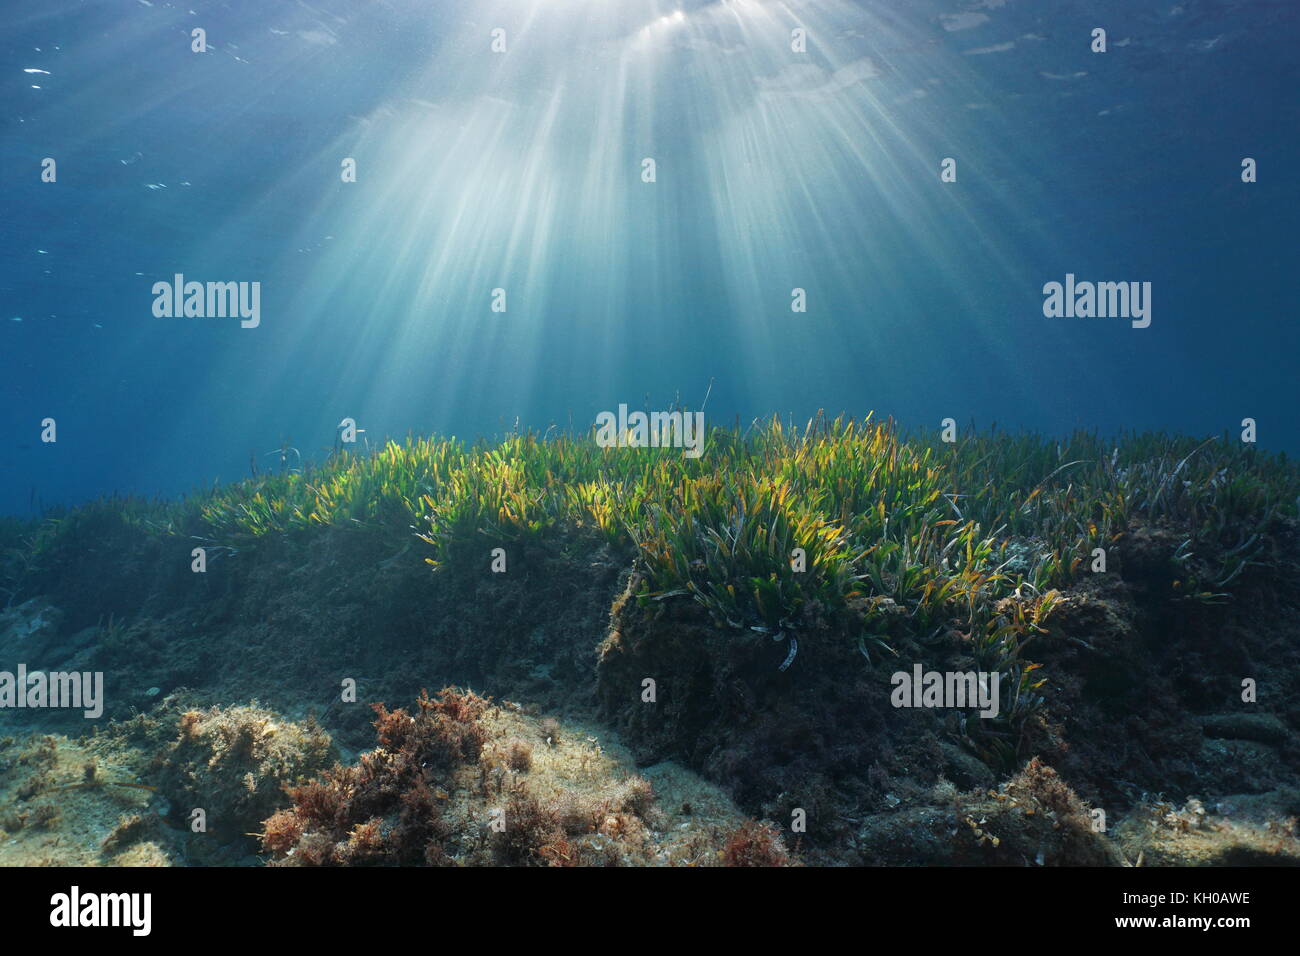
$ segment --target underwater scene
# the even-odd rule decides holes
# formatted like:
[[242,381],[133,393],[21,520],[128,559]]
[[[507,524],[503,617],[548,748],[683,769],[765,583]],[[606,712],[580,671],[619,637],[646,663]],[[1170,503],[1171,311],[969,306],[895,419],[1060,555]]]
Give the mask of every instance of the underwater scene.
[[[50,0],[6,6],[0,31],[0,191],[0,867],[156,868],[485,867],[1080,868],[1256,867],[1300,864],[1300,422],[1296,413],[1298,132],[1300,4],[1259,0]],[[104,926],[108,911],[74,887],[48,914],[53,926]]]

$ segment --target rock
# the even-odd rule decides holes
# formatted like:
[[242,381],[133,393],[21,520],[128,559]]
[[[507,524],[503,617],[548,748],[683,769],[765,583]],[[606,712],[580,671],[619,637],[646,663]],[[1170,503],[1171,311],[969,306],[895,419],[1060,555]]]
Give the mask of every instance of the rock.
[[1237,713],[1212,715],[1201,718],[1202,728],[1206,736],[1219,739],[1246,740],[1278,745],[1289,735],[1286,726],[1276,717],[1270,714]]
[[29,650],[56,636],[64,613],[41,598],[33,598],[17,606],[0,612],[0,645],[8,645],[15,650]]
[[961,790],[972,790],[991,787],[995,781],[994,775],[987,765],[965,750],[948,742],[940,742],[940,748],[944,756],[944,774]]

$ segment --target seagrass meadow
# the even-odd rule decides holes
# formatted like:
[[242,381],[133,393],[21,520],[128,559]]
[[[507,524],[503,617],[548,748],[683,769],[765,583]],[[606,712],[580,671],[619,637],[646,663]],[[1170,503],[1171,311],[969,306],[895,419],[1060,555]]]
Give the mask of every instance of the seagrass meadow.
[[[601,448],[588,434],[518,433],[488,443],[413,437],[260,474],[171,501],[111,498],[0,525],[0,642],[31,670],[103,672],[104,719],[46,710],[0,712],[0,761],[22,770],[0,797],[0,824],[28,857],[60,862],[53,840],[102,862],[336,864],[1148,864],[1298,862],[1300,648],[1296,464],[1229,435],[1077,434],[1065,439],[967,429],[952,443],[881,420],[819,417],[799,426],[776,419],[708,430],[700,458],[673,448]],[[908,709],[891,704],[891,676],[915,668],[997,674],[1003,697],[994,717],[968,708]],[[95,807],[104,832],[61,834],[58,816],[73,797]],[[184,825],[191,806],[207,807],[216,839],[198,840]],[[487,823],[495,808],[526,824],[501,834]]]

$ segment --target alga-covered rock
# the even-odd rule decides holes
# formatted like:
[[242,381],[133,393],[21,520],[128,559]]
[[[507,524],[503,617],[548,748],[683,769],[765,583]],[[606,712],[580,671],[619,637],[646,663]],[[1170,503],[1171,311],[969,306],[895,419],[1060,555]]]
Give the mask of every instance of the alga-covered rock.
[[665,804],[647,776],[627,773],[625,760],[612,760],[591,737],[579,738],[550,718],[539,720],[466,691],[447,687],[434,698],[422,693],[412,712],[375,705],[377,746],[351,766],[336,766],[318,779],[288,789],[293,805],[270,816],[262,826],[261,844],[273,865],[308,866],[409,865],[524,866],[723,865],[748,866],[786,865],[794,861],[774,826],[744,819],[721,795],[678,768],[658,768]]
[[160,757],[160,788],[171,802],[171,817],[178,826],[192,831],[198,818],[218,845],[249,841],[264,819],[288,801],[283,788],[308,780],[328,768],[338,756],[329,736],[312,718],[297,724],[254,704],[183,712],[179,718],[178,736]]

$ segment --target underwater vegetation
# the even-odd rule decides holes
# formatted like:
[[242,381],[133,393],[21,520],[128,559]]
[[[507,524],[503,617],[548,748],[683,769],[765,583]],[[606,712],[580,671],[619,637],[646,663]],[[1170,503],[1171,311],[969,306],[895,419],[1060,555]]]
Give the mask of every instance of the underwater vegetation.
[[325,527],[353,528],[390,541],[400,557],[419,554],[439,572],[482,571],[499,547],[515,562],[541,539],[575,533],[596,536],[634,562],[637,602],[695,601],[724,629],[762,633],[787,642],[789,667],[803,641],[829,630],[854,643],[867,662],[890,654],[902,635],[960,634],[981,670],[1004,674],[1015,720],[1034,711],[1042,679],[1023,657],[1024,648],[1046,631],[1061,588],[1106,567],[1106,552],[1140,524],[1175,536],[1169,599],[1204,604],[1227,602],[1245,572],[1273,561],[1278,522],[1295,515],[1300,473],[1287,459],[1226,438],[1199,440],[1160,434],[1124,435],[1113,441],[1086,432],[1058,441],[1032,435],[978,434],[950,443],[900,432],[892,423],[819,417],[797,430],[775,419],[746,428],[712,428],[700,459],[671,448],[608,449],[582,438],[520,434],[470,447],[455,439],[407,438],[363,455],[338,452],[325,463],[239,481],[170,503],[108,498],[30,525],[0,527],[0,592],[12,602],[45,558],[126,525],[163,540],[180,538],[206,549],[209,560],[228,559],[270,537],[295,538]]
[[[1298,473],[1292,461],[1235,441],[1154,434],[1050,438],[985,432],[950,444],[879,421],[817,418],[797,430],[778,420],[710,430],[700,459],[671,448],[608,448],[572,435],[511,434],[494,443],[413,437],[201,491],[177,502],[111,498],[0,528],[0,628],[10,649],[105,670],[117,720],[177,688],[199,696],[168,724],[161,769],[147,779],[180,808],[203,801],[222,836],[253,838],[274,862],[555,865],[663,861],[694,865],[830,862],[1131,861],[1169,827],[1132,824],[1124,850],[1088,837],[1058,848],[1038,824],[1197,798],[1259,809],[1248,821],[1226,811],[1192,833],[1218,859],[1220,836],[1265,853],[1296,778],[1294,620]],[[379,709],[378,746],[353,766],[326,770],[328,741],[313,728],[228,703],[254,697],[294,713],[327,702],[346,675],[357,675],[366,696],[355,710],[331,702],[319,719],[353,752],[372,740],[365,701],[410,701],[424,683],[473,687],[615,730],[639,768],[670,761],[701,771],[757,822],[708,823],[679,799],[660,808],[642,782],[578,793],[554,774],[563,762],[598,760],[556,722],[505,716],[466,691],[421,698],[412,712]],[[1001,711],[893,709],[889,673],[918,666],[1001,675]],[[990,797],[1038,756],[1083,803]],[[1259,710],[1240,708],[1241,678],[1257,679],[1267,696]],[[787,847],[777,839],[795,814],[810,823]],[[955,856],[949,834],[954,818],[971,845]],[[687,822],[694,837],[678,846],[662,842]],[[197,548],[217,574],[191,575]],[[641,698],[647,674],[659,684],[654,707]],[[489,810],[520,826],[491,830]],[[990,830],[1005,807],[1022,808]]]
[[[560,529],[591,529],[614,546],[634,551],[646,575],[645,599],[689,594],[728,626],[796,627],[803,616],[866,609],[876,622],[898,607],[922,623],[958,604],[980,609],[1019,589],[1038,596],[1086,572],[1094,550],[1116,542],[1136,519],[1166,526],[1185,535],[1173,560],[1187,567],[1177,597],[1202,601],[1222,600],[1243,570],[1269,560],[1267,536],[1279,518],[1295,515],[1300,471],[1287,459],[1226,438],[1203,441],[1160,434],[1127,435],[1112,441],[1087,432],[1059,441],[1031,435],[976,434],[953,443],[903,435],[890,423],[819,418],[795,430],[774,419],[750,428],[712,428],[703,458],[692,459],[671,448],[605,449],[583,439],[517,434],[468,448],[456,438],[392,441],[366,456],[340,452],[325,463],[229,484],[173,502],[114,497],[50,516],[35,525],[8,518],[0,528],[5,594],[12,602],[32,564],[70,539],[94,535],[104,522],[130,524],[158,535],[191,537],[215,554],[235,553],[270,535],[292,535],[323,526],[354,527],[408,542],[412,532],[428,545],[427,561],[436,568],[483,565],[491,547],[521,545]],[[791,567],[795,548],[804,552],[800,571]]]
[[[411,712],[375,705],[377,747],[361,755],[353,767],[336,766],[314,781],[284,788],[293,805],[266,818],[260,836],[263,851],[275,866],[472,865],[539,866],[687,865],[786,865],[793,862],[774,829],[748,820],[729,832],[683,836],[684,824],[670,829],[649,781],[636,774],[617,781],[597,773],[577,779],[534,767],[530,741],[505,734],[491,701],[468,691],[447,687],[433,698],[422,692]],[[548,734],[540,746],[556,748],[556,737]],[[707,852],[714,843],[725,844],[726,851]]]
[[436,864],[448,861],[442,845],[449,832],[441,817],[437,786],[449,786],[449,771],[457,764],[478,761],[487,735],[478,722],[487,704],[481,697],[448,689],[434,698],[421,695],[414,715],[376,705],[379,748],[362,756],[355,767],[337,766],[322,778],[287,790],[294,806],[268,817],[262,835],[263,848],[279,859],[299,865]]

